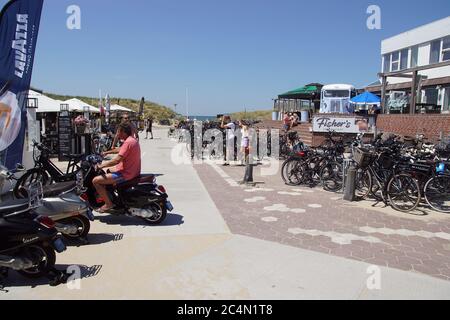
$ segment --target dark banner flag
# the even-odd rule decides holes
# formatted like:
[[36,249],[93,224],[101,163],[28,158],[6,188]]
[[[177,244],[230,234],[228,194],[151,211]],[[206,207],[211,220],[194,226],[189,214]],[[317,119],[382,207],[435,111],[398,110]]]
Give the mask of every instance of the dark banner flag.
[[27,123],[27,96],[31,81],[35,50],[39,29],[43,0],[12,0],[6,4],[0,13],[0,150],[1,162],[10,169],[14,168],[16,164],[22,162],[24,142]]
[[139,116],[141,120],[143,117],[144,111],[145,99],[143,96],[140,103],[139,112]]

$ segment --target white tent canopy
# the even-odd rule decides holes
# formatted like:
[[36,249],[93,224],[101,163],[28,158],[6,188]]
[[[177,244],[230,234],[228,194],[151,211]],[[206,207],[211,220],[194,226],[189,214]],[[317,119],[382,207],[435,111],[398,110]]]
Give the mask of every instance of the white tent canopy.
[[113,105],[111,105],[111,109],[109,110],[114,111],[130,112],[134,113],[134,111],[125,107],[115,104]]
[[64,102],[57,100],[55,100],[40,93],[32,90],[29,90],[28,97],[33,99],[37,99],[38,106],[37,113],[49,113],[60,112],[60,105],[64,103]]
[[100,113],[100,111],[99,109],[84,102],[78,99],[74,98],[72,99],[66,100],[64,103],[69,105],[69,111],[72,112],[85,112],[85,107],[86,107],[90,108],[88,109],[90,113]]

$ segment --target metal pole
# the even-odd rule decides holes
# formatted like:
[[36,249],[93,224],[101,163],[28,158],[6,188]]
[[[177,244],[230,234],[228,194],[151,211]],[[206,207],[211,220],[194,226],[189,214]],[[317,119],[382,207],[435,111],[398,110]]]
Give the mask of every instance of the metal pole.
[[382,93],[381,91],[382,98],[381,96],[382,101],[381,102],[383,115],[384,113],[385,115],[387,110],[386,105],[386,92],[387,82],[387,78],[386,76],[382,76]]
[[412,96],[411,99],[410,114],[414,115],[416,111],[417,93],[417,77],[418,73],[419,72],[415,71],[413,73],[412,85],[411,92]]

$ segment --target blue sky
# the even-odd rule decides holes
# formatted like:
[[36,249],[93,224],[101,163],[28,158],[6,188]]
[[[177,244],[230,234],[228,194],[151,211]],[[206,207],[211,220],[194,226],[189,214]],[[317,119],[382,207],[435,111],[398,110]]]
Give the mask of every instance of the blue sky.
[[[178,103],[178,111],[185,111],[185,89],[189,88],[190,114],[205,115],[244,110],[270,109],[274,96],[310,82],[333,83],[346,83],[363,86],[375,80],[381,66],[380,49],[381,40],[407,30],[450,15],[450,0],[415,1],[397,0],[340,0],[303,1],[297,0],[133,0],[122,1],[102,0],[45,0],[33,77],[33,86],[48,92],[76,95],[98,96],[99,89],[112,95],[139,99],[141,97],[170,106]],[[372,4],[380,5],[382,12],[382,30],[371,31],[366,28],[367,7]],[[73,31],[66,29],[66,9],[72,3],[81,7],[82,29]],[[0,0],[1,7],[6,1]]]

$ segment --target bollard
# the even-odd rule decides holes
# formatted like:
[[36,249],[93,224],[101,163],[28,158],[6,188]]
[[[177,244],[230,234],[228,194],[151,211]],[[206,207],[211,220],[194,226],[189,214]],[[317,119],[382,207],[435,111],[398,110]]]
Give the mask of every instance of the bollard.
[[244,178],[243,182],[249,184],[247,183],[252,183],[254,182],[253,177],[253,165],[248,162],[247,162],[245,175]]
[[245,173],[244,180],[243,178],[242,184],[252,185],[254,184],[253,171],[253,165],[250,160],[250,155],[248,150],[246,150],[245,157],[246,168]]
[[344,186],[344,200],[346,200],[352,202],[356,200],[355,198],[356,182],[357,172],[356,167],[352,166],[348,169],[347,173]]

